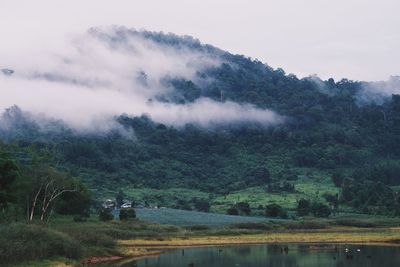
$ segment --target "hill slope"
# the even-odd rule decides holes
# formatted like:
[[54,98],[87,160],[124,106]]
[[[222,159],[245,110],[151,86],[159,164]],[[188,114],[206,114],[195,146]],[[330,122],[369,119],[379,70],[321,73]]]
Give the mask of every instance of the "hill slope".
[[[113,119],[114,126],[106,131],[91,131],[83,132],[62,121],[49,119],[39,120],[29,112],[13,107],[4,112],[0,132],[2,139],[7,142],[16,142],[21,149],[32,144],[49,149],[59,167],[82,177],[97,196],[112,195],[121,189],[129,195],[136,188],[150,188],[157,189],[180,188],[202,191],[198,197],[212,199],[251,187],[260,187],[267,194],[296,194],[296,184],[302,184],[304,179],[312,180],[326,185],[329,192],[334,192],[331,177],[337,177],[337,186],[341,187],[341,200],[357,209],[367,212],[391,212],[396,209],[397,201],[393,187],[400,185],[400,96],[389,92],[395,92],[399,82],[395,76],[389,83],[372,83],[343,80],[336,82],[332,79],[323,81],[316,77],[311,77],[300,79],[279,69],[274,69],[258,61],[238,55],[234,55],[211,46],[202,44],[196,39],[167,34],[117,28],[110,32],[104,32],[94,29],[90,32],[113,49],[131,49],[131,38],[140,38],[168,55],[182,59],[181,54],[197,56],[189,60],[185,57],[184,62],[189,69],[196,62],[203,62],[201,67],[194,68],[190,74],[156,76],[158,86],[162,85],[163,90],[148,94],[147,103],[177,108],[172,121],[163,118],[160,113],[140,114],[120,114]],[[179,195],[172,197],[162,194],[148,194],[148,198],[153,202],[166,203],[173,207],[180,199]],[[134,76],[148,88],[152,88],[154,74],[144,71]],[[45,79],[67,80],[53,74],[41,77]],[[195,117],[184,117],[191,112],[200,109]],[[211,108],[206,122],[200,116],[208,112],[207,108]],[[215,117],[216,113],[222,113],[230,115]],[[211,109],[220,105],[228,109]],[[190,196],[183,199],[193,204]],[[326,201],[319,195],[319,201]],[[379,91],[384,85],[385,91]]]

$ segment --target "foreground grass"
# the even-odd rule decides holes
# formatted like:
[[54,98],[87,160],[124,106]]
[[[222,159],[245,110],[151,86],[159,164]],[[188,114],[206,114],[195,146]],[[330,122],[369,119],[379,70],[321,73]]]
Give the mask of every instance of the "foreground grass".
[[23,260],[31,260],[46,259],[54,257],[63,257],[73,259],[78,259],[84,256],[82,245],[76,240],[64,233],[36,225],[16,224],[6,226],[0,226],[0,262],[4,263],[11,262],[15,262]]
[[21,263],[17,263],[5,265],[3,266],[16,267],[27,267],[25,266],[34,267],[69,267],[78,266],[80,265],[79,261],[75,261],[70,259],[62,258],[54,258],[56,259],[46,260],[26,261],[25,261]]
[[21,266],[46,266],[44,260],[51,260],[47,266],[64,266],[61,264],[69,264],[65,259],[74,262],[80,261],[91,256],[123,256],[124,252],[119,249],[117,241],[123,239],[148,238],[160,238],[166,236],[174,236],[185,230],[174,226],[159,225],[135,220],[126,223],[117,221],[107,222],[100,222],[96,220],[86,222],[74,223],[71,218],[57,218],[52,224],[48,225],[19,223],[4,225],[0,225],[0,264],[17,264],[24,262]]

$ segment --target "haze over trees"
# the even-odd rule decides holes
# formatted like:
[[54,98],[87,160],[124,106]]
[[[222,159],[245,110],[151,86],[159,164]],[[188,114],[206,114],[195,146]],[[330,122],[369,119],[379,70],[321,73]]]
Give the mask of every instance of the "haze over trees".
[[[276,193],[287,194],[296,192],[296,181],[313,172],[324,177],[340,189],[338,201],[359,211],[369,213],[400,214],[400,202],[396,186],[400,185],[400,95],[378,94],[372,89],[377,84],[346,80],[335,81],[331,79],[323,81],[317,77],[299,78],[280,69],[274,69],[256,60],[222,51],[209,45],[204,45],[192,38],[152,32],[134,33],[163,47],[184,49],[218,59],[220,63],[198,69],[193,77],[167,76],[160,81],[167,89],[147,101],[187,108],[205,98],[219,105],[234,103],[249,110],[266,110],[272,111],[282,119],[267,123],[262,119],[252,120],[210,120],[205,124],[193,122],[159,123],[146,114],[138,116],[121,114],[113,119],[114,126],[108,131],[98,131],[80,132],[59,120],[40,119],[14,105],[2,113],[0,132],[3,150],[0,162],[0,206],[3,210],[16,201],[27,202],[13,195],[20,174],[21,185],[29,182],[31,191],[28,195],[31,215],[44,219],[50,215],[49,205],[60,212],[71,213],[68,207],[60,203],[68,197],[84,202],[86,193],[78,196],[76,192],[86,192],[71,177],[81,177],[85,185],[99,195],[112,189],[116,193],[121,188],[153,188],[157,189],[178,188],[194,189],[220,196],[251,187],[265,187],[267,194]],[[298,215],[327,216],[329,212],[323,204],[300,201]],[[35,166],[30,162],[26,152],[31,146],[34,151],[47,151],[48,159],[44,165]],[[210,210],[209,203],[199,200],[180,205],[204,211]],[[269,206],[267,213],[282,214],[278,206]],[[145,84],[150,79],[147,73],[141,72],[138,79]],[[35,204],[36,195],[43,197],[39,204]],[[55,196],[61,201],[56,205],[52,203]],[[112,42],[124,41],[122,33],[120,39],[107,41]],[[228,213],[237,213],[233,209]]]

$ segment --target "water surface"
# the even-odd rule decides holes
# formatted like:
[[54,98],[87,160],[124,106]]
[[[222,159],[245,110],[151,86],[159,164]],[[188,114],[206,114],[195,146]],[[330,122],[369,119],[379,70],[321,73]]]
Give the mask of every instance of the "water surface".
[[241,266],[246,267],[337,267],[341,266],[360,267],[370,267],[374,266],[383,267],[393,267],[400,266],[400,247],[394,246],[362,245],[329,245],[323,244],[308,245],[257,245],[190,248],[169,250],[157,257],[147,258],[109,266],[163,267],[237,267]]

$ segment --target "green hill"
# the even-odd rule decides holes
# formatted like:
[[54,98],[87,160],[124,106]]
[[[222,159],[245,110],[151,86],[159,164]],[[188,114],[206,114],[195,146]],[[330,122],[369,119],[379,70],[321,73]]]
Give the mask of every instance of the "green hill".
[[[220,60],[222,64],[199,71],[192,80],[167,76],[163,81],[171,90],[157,97],[157,101],[185,105],[205,98],[224,103],[250,104],[254,107],[271,109],[285,119],[274,124],[266,124],[254,121],[244,121],[232,123],[217,123],[206,126],[196,124],[170,125],[155,122],[147,115],[136,117],[122,114],[114,119],[120,126],[132,134],[128,137],[117,130],[99,134],[91,133],[78,133],[59,121],[47,121],[44,127],[17,107],[12,107],[3,113],[3,122],[8,121],[8,128],[0,127],[0,135],[4,143],[2,150],[9,152],[23,164],[28,157],[27,149],[32,146],[38,151],[47,151],[51,157],[50,163],[59,169],[80,177],[98,199],[113,197],[121,190],[129,198],[177,208],[188,207],[194,209],[195,199],[205,199],[211,203],[211,210],[222,212],[238,202],[249,202],[253,209],[273,203],[277,203],[288,209],[295,209],[301,197],[313,201],[333,204],[332,195],[345,209],[368,213],[399,214],[400,205],[396,187],[400,184],[400,95],[379,95],[369,89],[381,84],[346,80],[336,81],[332,79],[324,81],[314,77],[300,79],[293,75],[241,55],[234,55],[211,46],[202,44],[196,39],[168,34],[127,30],[129,34],[140,35],[163,45],[193,51],[199,51]],[[171,188],[178,188],[171,195]],[[125,42],[121,39],[109,42]]]

